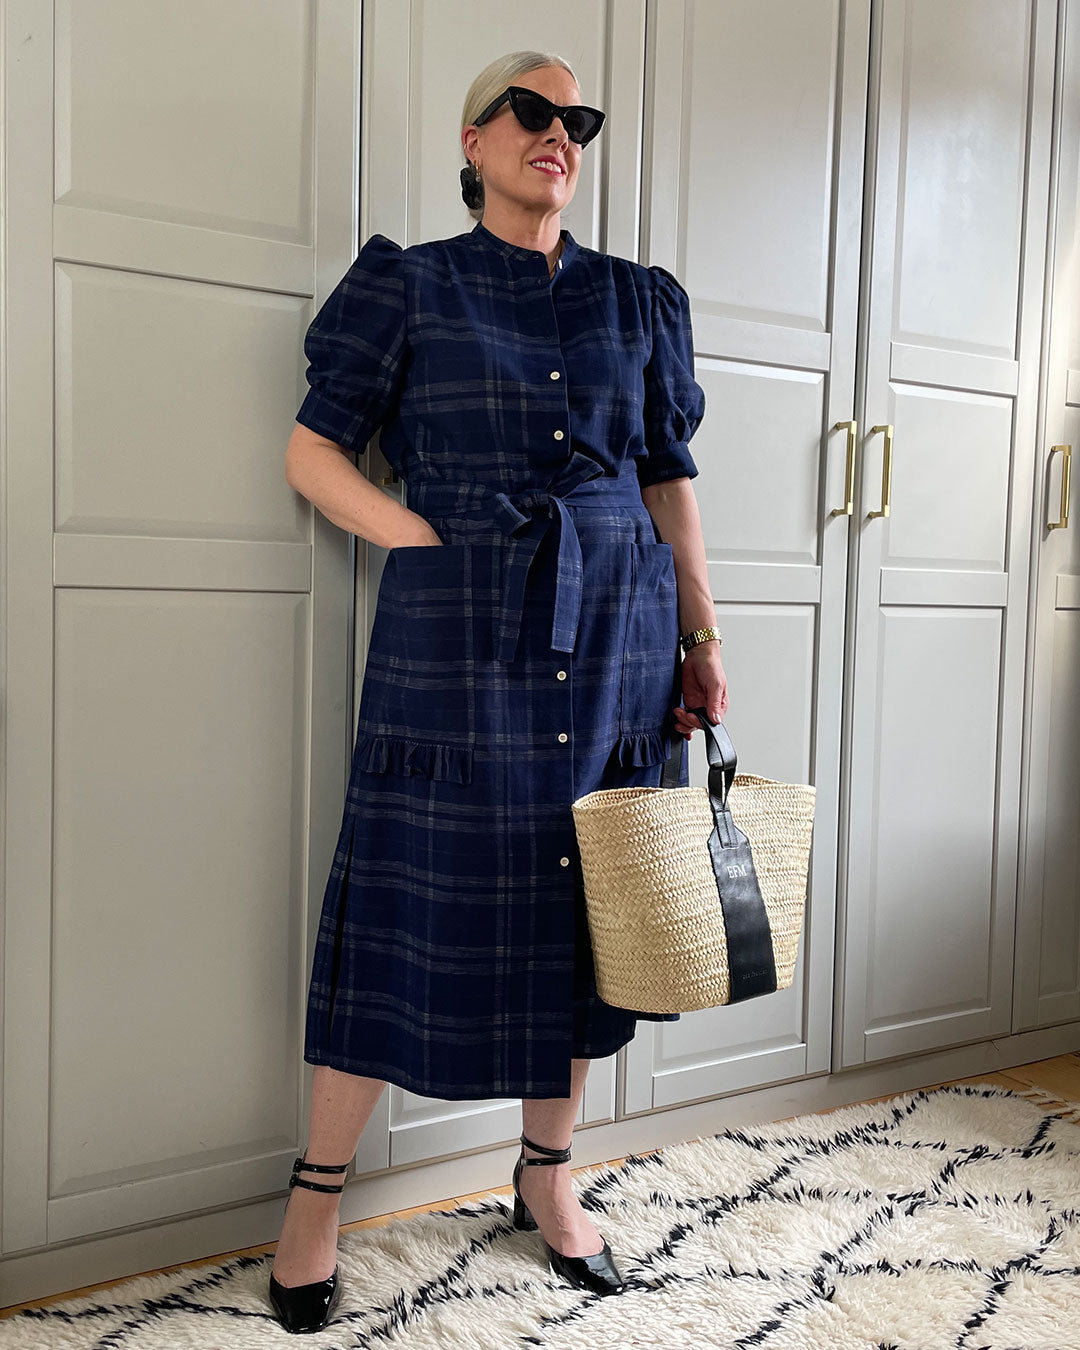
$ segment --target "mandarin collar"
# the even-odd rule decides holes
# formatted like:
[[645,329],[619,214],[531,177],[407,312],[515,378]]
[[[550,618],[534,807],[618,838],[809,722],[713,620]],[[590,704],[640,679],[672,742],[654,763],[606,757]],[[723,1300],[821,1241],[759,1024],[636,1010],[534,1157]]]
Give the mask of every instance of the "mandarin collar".
[[[496,235],[485,227],[481,221],[476,221],[470,236],[477,245],[497,253],[507,259],[542,265],[546,274],[548,268],[547,255],[542,251],[515,245]],[[560,234],[564,241],[563,250],[556,267],[556,275],[573,261],[578,248],[577,244],[568,228],[562,227]]]

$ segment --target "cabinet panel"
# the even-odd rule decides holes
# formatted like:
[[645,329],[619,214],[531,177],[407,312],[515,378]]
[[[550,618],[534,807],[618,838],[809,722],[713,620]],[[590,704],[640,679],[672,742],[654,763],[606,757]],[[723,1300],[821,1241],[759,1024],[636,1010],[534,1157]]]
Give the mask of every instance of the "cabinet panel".
[[[116,1181],[218,1163],[244,1145],[259,1153],[292,1130],[291,1071],[279,1048],[288,1038],[291,1009],[278,992],[289,987],[293,948],[288,925],[267,920],[286,909],[300,881],[301,825],[293,808],[305,770],[302,705],[296,702],[293,672],[304,651],[306,624],[302,596],[69,588],[57,593],[56,760],[54,827],[49,1163],[53,1198],[91,1190],[120,1202],[128,1191]],[[53,1240],[74,1235],[58,1218],[49,1225]]]
[[873,798],[858,818],[872,833],[870,885],[867,894],[866,1034],[877,1058],[903,1052],[906,1024],[951,1024],[955,1040],[994,1035],[987,954],[996,948],[992,911],[986,901],[993,892],[993,860],[1001,608],[994,604],[982,608],[910,604],[881,606],[878,646],[881,658],[880,724],[877,729],[877,775]]
[[[889,244],[897,255],[890,325],[891,341],[1017,359],[1021,257],[1028,141],[1029,58],[1039,49],[1052,61],[1053,10],[1027,0],[955,0],[944,6],[932,0],[885,0],[881,6],[886,80],[883,84],[882,117],[894,122],[901,153],[888,172],[895,171],[895,212],[889,219]],[[1040,21],[1049,27],[1050,43],[1036,48],[1035,17],[1041,9]],[[899,86],[888,81],[888,73],[897,74]]]
[[[1049,706],[1049,747],[1043,837],[1034,836],[1031,843],[1044,849],[1045,871],[1039,947],[1039,990],[1040,1012],[1034,1026],[1080,1017],[1080,708],[1076,697],[1080,674],[1080,587],[1060,584],[1049,634],[1044,634],[1051,648],[1050,679],[1047,701]],[[1080,444],[1080,415],[1074,409],[1069,420],[1073,446]],[[1076,575],[1061,580],[1076,583]]]
[[[280,368],[290,369],[307,329],[310,300],[290,295],[103,266],[61,262],[56,267],[56,531],[76,541],[90,537],[133,541],[153,554],[152,542],[185,540],[191,557],[205,541],[256,541],[310,546],[311,516],[299,494],[281,491],[280,460],[270,473],[266,447],[294,417],[292,382],[280,379]],[[170,262],[180,272],[184,266],[174,254]]]
[[657,54],[666,54],[682,36],[685,84],[673,81],[672,94],[681,94],[677,131],[657,125],[651,129],[654,145],[677,133],[686,170],[680,207],[679,262],[693,281],[695,298],[710,315],[822,334],[830,330],[838,117],[854,110],[847,101],[853,91],[840,88],[840,61],[859,24],[862,6],[846,7],[837,0],[761,4],[759,0],[725,0],[721,3],[658,5]]
[[110,0],[107,5],[84,6],[73,0],[61,0],[55,5],[57,202],[123,216],[128,215],[310,245],[313,233],[312,127],[314,107],[311,95],[312,6],[287,0],[188,0],[182,9],[146,5],[137,0]]

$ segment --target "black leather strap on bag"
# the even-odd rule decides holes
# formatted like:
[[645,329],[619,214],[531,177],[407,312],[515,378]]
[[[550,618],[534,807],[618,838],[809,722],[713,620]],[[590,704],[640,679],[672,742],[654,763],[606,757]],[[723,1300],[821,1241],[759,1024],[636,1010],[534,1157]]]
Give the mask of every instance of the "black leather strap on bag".
[[[703,707],[685,709],[696,716],[706,733],[706,748],[709,764],[708,789],[714,822],[708,845],[724,919],[731,990],[730,1004],[776,991],[777,983],[771,929],[759,886],[749,840],[735,823],[726,802],[735,775],[737,756],[723,722],[712,723]],[[661,775],[660,787],[677,787],[685,739],[675,731],[671,749]]]

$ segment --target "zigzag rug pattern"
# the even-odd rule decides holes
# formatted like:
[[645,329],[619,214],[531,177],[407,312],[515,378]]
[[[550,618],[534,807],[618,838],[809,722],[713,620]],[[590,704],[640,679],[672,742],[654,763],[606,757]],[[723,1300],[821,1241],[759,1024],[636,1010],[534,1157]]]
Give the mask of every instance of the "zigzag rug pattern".
[[[675,1350],[690,1345],[751,1350],[1059,1350],[1080,1348],[1080,1105],[1058,1103],[1037,1089],[1024,1092],[977,1084],[955,1085],[783,1121],[727,1130],[575,1176],[575,1188],[632,1286],[606,1299],[576,1290],[548,1271],[539,1234],[512,1230],[507,1196],[497,1196],[340,1236],[339,1260],[345,1291],[333,1323],[304,1340],[314,1350],[360,1350],[366,1347],[445,1350],[540,1347],[544,1350]],[[277,1323],[265,1294],[271,1254],[160,1276],[141,1276],[99,1292],[0,1320],[0,1346],[31,1350],[236,1350],[296,1343]]]

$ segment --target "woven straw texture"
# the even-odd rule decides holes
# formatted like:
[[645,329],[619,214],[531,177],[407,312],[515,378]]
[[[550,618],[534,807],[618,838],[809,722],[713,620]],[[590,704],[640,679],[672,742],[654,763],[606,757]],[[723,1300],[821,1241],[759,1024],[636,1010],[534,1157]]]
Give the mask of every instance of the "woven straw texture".
[[[651,1012],[688,1012],[729,1003],[731,988],[723,913],[707,842],[715,824],[706,787],[635,787],[594,791],[575,800],[572,807],[581,860],[599,998],[615,1006]],[[813,785],[784,783],[749,774],[735,774],[726,802],[735,822],[748,838],[771,932],[778,990],[792,985],[806,900],[815,798]]]

